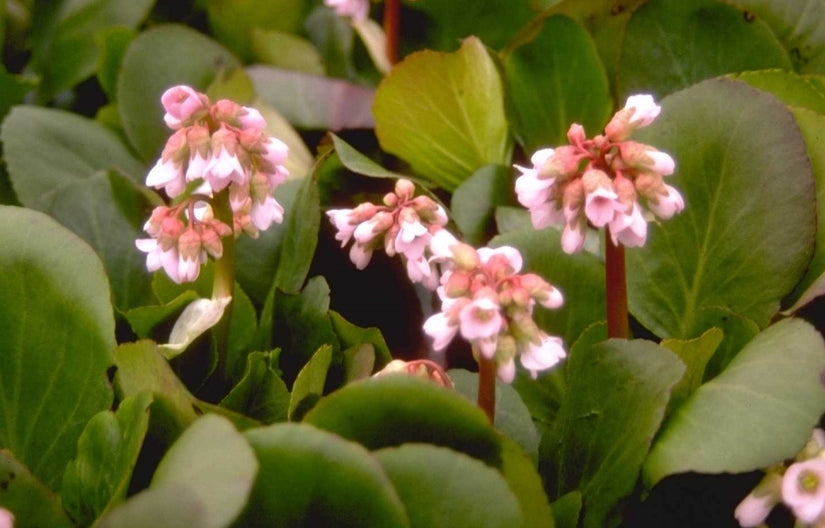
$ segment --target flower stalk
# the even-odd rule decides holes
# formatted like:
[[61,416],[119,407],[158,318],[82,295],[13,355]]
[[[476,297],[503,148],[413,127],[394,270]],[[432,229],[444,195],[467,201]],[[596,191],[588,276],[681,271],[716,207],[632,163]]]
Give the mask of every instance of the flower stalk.
[[613,243],[609,232],[605,229],[605,278],[606,300],[607,330],[609,338],[621,338],[626,339],[630,337],[627,301],[626,269],[625,262],[625,251],[623,245]]
[[386,52],[388,61],[393,65],[397,63],[399,59],[400,21],[400,16],[401,0],[385,0],[383,23],[386,40]]
[[473,348],[474,355],[478,358],[479,368],[477,404],[485,413],[488,417],[493,424],[495,415],[496,383],[497,367],[494,358],[489,358],[480,353],[478,348],[474,343]]

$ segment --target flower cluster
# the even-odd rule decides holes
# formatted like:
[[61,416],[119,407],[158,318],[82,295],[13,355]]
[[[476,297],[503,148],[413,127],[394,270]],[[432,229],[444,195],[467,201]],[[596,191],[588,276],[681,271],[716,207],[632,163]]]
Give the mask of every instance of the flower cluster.
[[456,239],[443,227],[449,222],[444,209],[432,199],[424,195],[414,196],[414,185],[406,179],[398,179],[394,191],[386,194],[382,206],[364,202],[353,209],[335,209],[327,211],[328,217],[337,230],[336,239],[341,241],[341,248],[354,239],[350,252],[350,259],[358,269],[364,269],[371,259],[374,250],[383,247],[387,255],[401,254],[405,261],[408,274],[412,282],[420,282],[429,289],[435,289],[439,283],[439,275],[436,267],[438,250]]
[[334,9],[336,14],[341,17],[346,17],[350,18],[355,22],[359,22],[367,19],[370,7],[369,0],[324,0],[325,5]]
[[810,440],[792,464],[786,468],[782,465],[770,469],[760,483],[738,506],[735,511],[735,516],[741,527],[756,527],[763,523],[775,505],[782,502],[789,508],[800,524],[819,527],[825,526],[825,432],[821,429],[815,429]]
[[535,302],[549,308],[558,308],[563,302],[562,294],[538,275],[530,273],[518,274],[522,266],[522,257],[516,248],[505,246],[494,249],[482,248],[477,250],[466,244],[456,242],[448,246],[452,257],[452,267],[444,272],[437,292],[442,302],[441,311],[428,318],[424,325],[424,331],[434,339],[433,349],[442,350],[458,333],[473,345],[474,351],[496,362],[498,378],[510,383],[515,375],[514,357],[519,354],[521,363],[535,378],[538,371],[547,369],[558,363],[566,355],[560,338],[548,335],[538,328],[532,317]]
[[[165,145],[161,157],[146,177],[146,185],[163,190],[170,199],[177,199],[177,205],[156,207],[144,228],[151,238],[137,240],[136,246],[147,254],[147,268],[152,272],[162,267],[174,282],[194,281],[208,255],[218,260],[223,252],[221,238],[233,234],[246,233],[254,238],[273,223],[283,221],[283,207],[271,196],[276,187],[288,177],[285,165],[289,148],[281,141],[264,133],[266,122],[258,111],[224,99],[211,104],[207,96],[187,86],[175,86],[165,91],[160,100],[165,110],[164,122],[174,132]],[[214,217],[213,201],[218,193],[226,193],[232,213],[232,227]]]
[[683,198],[676,189],[664,183],[663,177],[674,173],[675,163],[669,155],[644,144],[628,140],[632,132],[651,123],[659,114],[660,108],[649,95],[630,96],[624,108],[616,113],[605,128],[604,133],[588,140],[582,125],[572,124],[567,133],[569,145],[539,150],[531,158],[532,168],[516,166],[521,173],[515,184],[519,202],[529,209],[533,225],[538,229],[555,224],[564,224],[562,247],[565,252],[574,253],[582,249],[588,220],[595,228],[608,227],[613,243],[632,247],[644,245],[647,234],[647,219],[638,198],[644,198],[648,210],[660,218],[667,219],[684,208]]

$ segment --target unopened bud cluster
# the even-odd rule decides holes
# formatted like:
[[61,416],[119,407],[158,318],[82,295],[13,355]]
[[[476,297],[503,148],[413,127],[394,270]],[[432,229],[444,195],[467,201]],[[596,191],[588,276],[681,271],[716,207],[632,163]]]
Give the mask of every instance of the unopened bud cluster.
[[428,318],[424,325],[424,331],[434,339],[433,349],[442,350],[458,334],[471,343],[475,351],[487,358],[495,361],[499,378],[508,383],[513,380],[515,373],[514,357],[519,356],[522,364],[536,378],[538,371],[553,367],[566,355],[560,338],[548,335],[537,326],[532,317],[534,305],[538,303],[551,309],[562,305],[564,299],[559,291],[535,273],[518,274],[522,266],[522,257],[516,248],[505,246],[494,249],[486,248],[475,249],[468,245],[457,242],[450,245],[452,267],[444,272],[437,292],[441,300],[441,311]]
[[648,94],[629,97],[624,108],[617,112],[605,128],[604,133],[588,140],[582,125],[572,124],[567,133],[569,145],[539,150],[531,158],[533,168],[517,167],[522,174],[516,181],[516,190],[520,203],[529,209],[532,222],[537,229],[556,224],[563,225],[562,246],[565,252],[574,253],[582,249],[588,221],[596,228],[608,227],[613,243],[639,247],[645,243],[647,234],[647,216],[638,198],[643,198],[648,211],[658,217],[666,220],[684,208],[683,198],[677,190],[663,182],[663,177],[674,173],[675,163],[670,156],[651,147],[628,139],[634,130],[649,125],[658,115],[661,109]]
[[363,203],[352,209],[335,209],[327,211],[328,217],[337,230],[336,237],[344,248],[352,239],[354,242],[349,252],[350,258],[358,269],[363,269],[368,265],[375,250],[383,248],[388,256],[399,254],[403,256],[409,278],[414,282],[420,282],[429,289],[435,289],[440,283],[436,260],[440,248],[456,240],[444,227],[449,222],[444,209],[432,199],[424,195],[414,196],[415,185],[406,179],[398,179],[394,191],[386,194],[383,199],[383,204]]
[[799,526],[825,527],[825,432],[821,429],[815,429],[809,441],[793,462],[787,468],[782,464],[770,468],[760,483],[737,507],[734,514],[741,527],[756,527],[762,525],[774,507],[782,501],[796,518]]
[[[266,122],[258,111],[224,99],[211,104],[207,96],[187,86],[175,86],[165,91],[160,100],[165,110],[164,122],[174,132],[165,145],[160,159],[147,175],[146,185],[164,190],[168,197],[176,201],[176,205],[156,207],[144,228],[151,238],[137,240],[137,247],[147,253],[147,267],[151,271],[163,268],[173,281],[182,282],[195,280],[208,255],[219,260],[223,251],[221,238],[234,233],[236,237],[244,232],[254,238],[273,223],[283,221],[283,207],[271,196],[276,187],[288,177],[285,165],[289,148],[281,141],[264,133]],[[214,217],[212,203],[216,193],[227,193],[233,216],[233,225],[229,226]]]

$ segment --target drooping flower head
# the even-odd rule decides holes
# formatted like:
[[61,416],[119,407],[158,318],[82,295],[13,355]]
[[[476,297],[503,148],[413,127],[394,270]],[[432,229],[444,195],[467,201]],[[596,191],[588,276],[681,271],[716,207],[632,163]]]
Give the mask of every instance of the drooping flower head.
[[363,203],[352,209],[333,209],[326,212],[337,231],[336,236],[343,247],[354,239],[350,252],[350,259],[358,269],[365,269],[374,251],[382,247],[389,256],[402,255],[410,279],[432,289],[437,288],[439,276],[434,257],[445,242],[456,240],[443,228],[449,221],[443,208],[431,198],[422,195],[414,196],[415,185],[407,179],[398,179],[394,191],[386,194],[381,205]]
[[[146,185],[163,190],[176,205],[157,207],[144,227],[151,238],[138,240],[136,246],[147,254],[147,268],[152,271],[162,268],[174,282],[194,281],[208,256],[219,260],[223,251],[221,238],[234,234],[246,233],[253,238],[283,218],[283,208],[271,194],[288,177],[285,165],[289,148],[281,141],[264,133],[266,122],[258,111],[225,99],[212,104],[207,96],[187,86],[175,86],[162,93],[161,102],[165,112],[164,121],[174,132],[167,141],[160,158],[147,175]],[[228,192],[233,217],[231,226],[214,218],[211,202],[216,193]]]
[[628,139],[635,130],[649,125],[659,114],[661,109],[648,94],[629,97],[624,108],[616,113],[606,127],[604,133],[588,140],[582,126],[574,123],[568,131],[568,145],[537,151],[531,158],[532,167],[515,166],[521,173],[516,182],[516,193],[521,204],[528,208],[533,225],[538,229],[555,224],[563,224],[562,247],[565,252],[574,253],[582,248],[588,223],[595,228],[608,228],[613,243],[632,247],[644,245],[647,235],[647,212],[666,220],[684,208],[684,200],[676,189],[664,183],[663,178],[674,173],[675,163],[670,156],[651,147]]
[[540,330],[533,320],[533,307],[537,303],[549,308],[557,308],[564,302],[560,291],[533,273],[519,274],[522,266],[522,256],[514,247],[482,248],[477,250],[466,244],[455,242],[449,246],[452,256],[452,266],[442,275],[441,284],[437,291],[442,303],[441,311],[428,318],[424,325],[424,331],[434,339],[433,348],[441,351],[458,334],[471,343],[475,351],[496,363],[500,380],[511,382],[515,374],[515,357],[519,356],[522,364],[535,378],[539,371],[552,367],[566,356],[561,340]]

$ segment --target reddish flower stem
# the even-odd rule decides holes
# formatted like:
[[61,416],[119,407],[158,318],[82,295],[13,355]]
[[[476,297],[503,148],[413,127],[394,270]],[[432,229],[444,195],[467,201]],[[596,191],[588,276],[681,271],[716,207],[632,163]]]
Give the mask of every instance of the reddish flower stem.
[[478,394],[477,401],[479,406],[489,418],[491,423],[493,423],[495,414],[496,366],[494,360],[486,358],[482,354],[477,353],[479,368]]
[[[233,296],[235,272],[235,261],[234,232],[221,238],[222,248],[221,258],[216,260],[214,273],[212,295],[213,299]],[[233,304],[231,301],[227,306],[221,319],[212,329],[217,345],[218,363],[216,369],[216,374],[221,381],[226,374],[226,362],[231,314]],[[228,225],[231,229],[234,225],[234,217],[229,200],[229,193],[228,188],[215,194],[212,204],[214,214],[216,219]]]
[[386,38],[386,52],[388,61],[393,65],[397,63],[399,59],[400,25],[400,16],[401,0],[385,0],[383,24]]
[[605,228],[605,261],[607,333],[609,338],[617,337],[626,339],[630,337],[627,303],[627,293],[625,259],[624,247],[620,244],[614,245],[608,230]]

